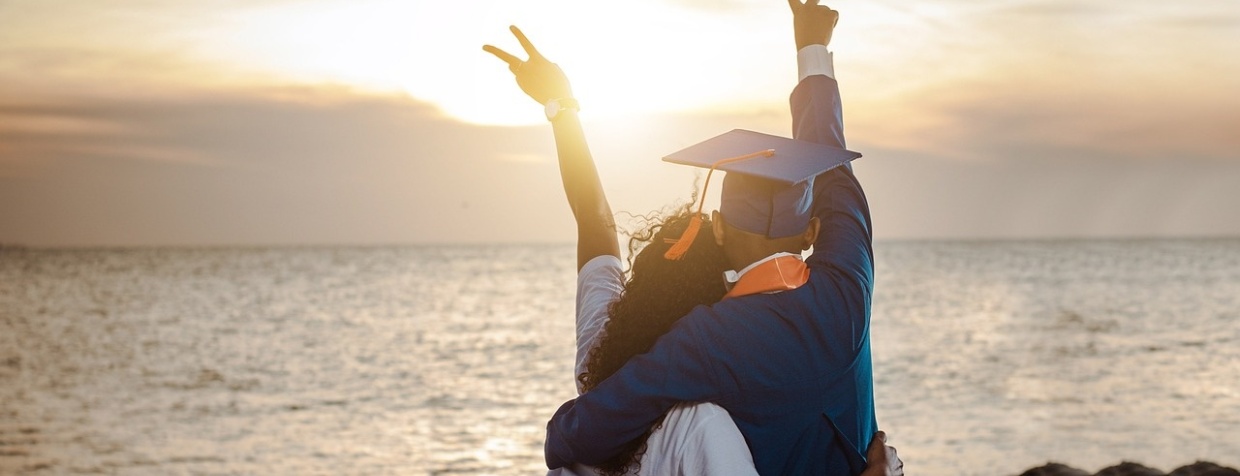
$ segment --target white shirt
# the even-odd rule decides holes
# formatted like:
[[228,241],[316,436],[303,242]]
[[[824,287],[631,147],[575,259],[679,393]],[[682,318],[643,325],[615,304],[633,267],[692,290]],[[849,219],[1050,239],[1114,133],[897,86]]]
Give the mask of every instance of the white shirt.
[[753,263],[738,271],[732,270],[728,270],[724,272],[725,285],[730,289],[747,273],[757,267],[767,262],[786,256],[796,257],[797,259],[801,259],[801,255],[785,252],[780,252],[769,256]]
[[829,51],[825,45],[817,44],[812,44],[803,48],[798,51],[798,65],[799,81],[813,75],[824,75],[834,79],[835,77],[833,65],[833,53]]
[[[742,435],[726,410],[712,403],[685,403],[673,407],[666,415],[661,426],[652,433],[647,441],[647,450],[641,457],[638,475],[757,475],[751,453]],[[623,276],[620,259],[613,256],[599,256],[586,263],[578,274],[577,305],[577,353],[575,376],[584,371],[589,351],[597,342],[608,319],[608,307],[621,295]],[[594,475],[598,473],[592,468],[581,464],[550,471],[548,475]]]

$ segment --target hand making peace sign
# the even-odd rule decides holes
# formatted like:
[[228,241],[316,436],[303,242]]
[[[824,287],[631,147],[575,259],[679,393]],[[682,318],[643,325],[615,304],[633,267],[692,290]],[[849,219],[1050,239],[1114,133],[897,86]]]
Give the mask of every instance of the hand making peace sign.
[[542,56],[521,31],[513,25],[510,29],[530,58],[523,62],[517,57],[491,45],[484,45],[483,49],[508,64],[509,69],[513,72],[518,85],[526,94],[540,104],[544,104],[550,100],[555,99],[572,98],[572,93],[568,78],[559,67]]
[[833,31],[839,19],[838,12],[824,5],[818,5],[819,0],[808,0],[804,3],[800,0],[787,0],[793,14],[795,37],[798,51],[806,46],[813,44],[829,45]]

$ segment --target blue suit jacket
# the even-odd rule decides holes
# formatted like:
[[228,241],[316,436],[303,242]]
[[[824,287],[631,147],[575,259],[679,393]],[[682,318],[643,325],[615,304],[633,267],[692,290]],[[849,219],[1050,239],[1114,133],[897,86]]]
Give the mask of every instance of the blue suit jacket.
[[[647,353],[636,357],[593,390],[561,406],[548,424],[545,451],[547,466],[553,469],[574,462],[597,465],[617,453],[620,446],[642,434],[649,425],[679,402],[713,402],[728,410],[750,447],[760,474],[858,474],[864,467],[864,452],[876,428],[869,337],[869,323],[873,276],[873,262],[869,210],[861,187],[848,167],[839,167],[814,179],[814,213],[823,225],[808,262],[811,271],[808,283],[795,290],[727,299],[711,306],[699,306],[676,323]],[[801,82],[791,96],[796,138],[843,148],[844,140],[838,86],[833,78],[812,75]]]

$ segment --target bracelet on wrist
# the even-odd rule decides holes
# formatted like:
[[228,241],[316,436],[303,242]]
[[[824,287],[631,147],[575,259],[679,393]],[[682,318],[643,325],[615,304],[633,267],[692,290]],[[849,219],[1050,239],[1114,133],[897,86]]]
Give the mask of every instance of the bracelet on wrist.
[[575,98],[568,97],[564,98],[551,99],[545,103],[545,113],[547,120],[552,121],[559,117],[561,112],[567,110],[579,111],[580,107],[578,102]]

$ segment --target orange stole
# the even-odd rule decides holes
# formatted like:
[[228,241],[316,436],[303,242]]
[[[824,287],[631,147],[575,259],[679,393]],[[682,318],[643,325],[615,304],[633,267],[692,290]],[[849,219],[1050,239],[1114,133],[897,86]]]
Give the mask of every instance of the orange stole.
[[761,264],[745,273],[725,296],[725,298],[737,297],[754,294],[775,292],[796,289],[807,282],[809,278],[809,269],[801,258],[794,256],[782,256]]

